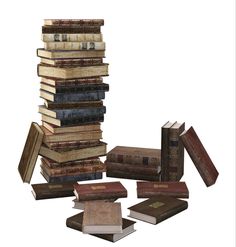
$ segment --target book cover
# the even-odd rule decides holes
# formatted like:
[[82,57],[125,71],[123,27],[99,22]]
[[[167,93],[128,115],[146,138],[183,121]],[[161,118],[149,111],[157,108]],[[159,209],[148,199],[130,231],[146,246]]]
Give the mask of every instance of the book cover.
[[42,34],[41,39],[44,42],[99,42],[103,41],[103,37],[101,33],[94,34],[92,33],[87,33],[73,34],[63,33],[65,34],[53,33],[51,34]]
[[72,26],[56,26],[52,25],[54,26],[42,26],[42,33],[62,33],[60,34],[69,33],[101,33],[100,26],[76,26],[78,25]]
[[103,26],[104,24],[104,20],[102,19],[44,19],[44,25],[47,26],[72,26],[76,25],[77,26]]

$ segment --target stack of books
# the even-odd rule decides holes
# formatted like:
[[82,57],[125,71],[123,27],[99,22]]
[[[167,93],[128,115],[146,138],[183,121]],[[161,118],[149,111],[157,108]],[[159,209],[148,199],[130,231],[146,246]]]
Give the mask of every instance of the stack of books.
[[108,76],[108,64],[103,63],[103,59],[105,55],[105,44],[102,37],[101,28],[104,24],[104,20],[100,19],[83,19],[63,20],[52,19],[45,20],[42,29],[42,39],[44,43],[44,49],[38,49],[37,54],[41,60],[38,66],[38,74],[41,78],[40,89],[40,97],[44,100],[44,104],[39,106],[39,112],[42,117],[43,143],[39,153],[42,157],[41,162],[41,173],[48,182],[57,182],[78,181],[102,178],[102,172],[106,170],[104,165],[98,157],[106,154],[106,143],[101,142],[102,134],[100,122],[103,122],[106,109],[102,101],[105,97],[105,92],[109,90],[109,85],[103,82],[102,76]]

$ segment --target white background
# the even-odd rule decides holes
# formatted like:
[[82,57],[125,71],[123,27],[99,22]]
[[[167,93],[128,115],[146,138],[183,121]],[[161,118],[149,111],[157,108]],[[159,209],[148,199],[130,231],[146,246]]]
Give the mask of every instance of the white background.
[[[106,61],[110,63],[110,76],[104,80],[110,84],[110,91],[106,96],[107,113],[102,127],[104,131],[104,139],[108,144],[108,150],[118,145],[161,148],[161,126],[167,121],[185,121],[187,128],[193,125],[219,172],[219,178],[214,186],[207,188],[187,154],[185,152],[185,174],[182,180],[187,182],[190,192],[189,209],[155,226],[137,221],[135,233],[116,243],[116,246],[130,245],[141,246],[145,245],[194,247],[205,246],[234,246],[235,222],[235,99],[234,62],[234,1],[220,0],[207,0],[125,1],[80,1],[42,1],[2,1],[0,6],[1,44],[1,122],[1,175],[0,246],[7,246],[70,246],[110,246],[111,243],[70,229],[65,226],[65,219],[77,213],[72,207],[72,198],[35,201],[31,193],[31,185],[23,184],[18,173],[17,168],[31,121],[41,122],[36,105],[43,103],[39,98],[39,79],[36,73],[36,66],[39,60],[36,56],[36,48],[42,47],[41,36],[41,27],[44,18],[105,18],[105,25],[102,29],[107,46]],[[128,199],[122,199],[123,217],[128,215],[127,207],[137,203],[135,181],[122,180],[129,193]],[[45,182],[39,173],[39,162],[36,168],[31,183]]]

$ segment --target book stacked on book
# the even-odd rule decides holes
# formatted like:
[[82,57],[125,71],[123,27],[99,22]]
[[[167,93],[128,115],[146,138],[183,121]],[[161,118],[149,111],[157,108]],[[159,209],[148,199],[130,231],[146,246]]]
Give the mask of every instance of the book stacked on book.
[[104,116],[106,109],[102,101],[105,97],[105,92],[109,91],[109,85],[103,82],[102,76],[108,76],[108,65],[103,62],[105,54],[105,44],[102,37],[101,28],[104,24],[104,20],[100,19],[83,19],[65,20],[49,19],[44,21],[44,25],[42,28],[42,40],[44,43],[44,49],[38,49],[37,54],[41,60],[38,66],[38,74],[41,78],[40,89],[40,96],[44,101],[44,105],[39,105],[39,112],[42,116],[43,144],[39,153],[43,157],[41,160],[41,173],[48,182],[55,182],[78,181],[102,178],[102,172],[106,170],[104,165],[98,157],[106,154],[106,144],[101,142],[102,134],[100,123],[104,120]]
[[107,158],[105,162],[107,171],[107,176],[112,177],[132,179],[143,180],[155,181],[159,181],[160,177],[161,163],[161,149],[154,149],[131,147],[117,146],[107,153]]

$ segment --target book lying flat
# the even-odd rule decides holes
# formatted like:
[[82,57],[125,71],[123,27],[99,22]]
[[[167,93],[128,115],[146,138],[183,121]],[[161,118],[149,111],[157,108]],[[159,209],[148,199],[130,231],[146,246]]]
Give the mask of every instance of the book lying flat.
[[50,34],[42,34],[41,36],[41,40],[44,42],[82,42],[99,42],[103,41],[103,37],[101,33],[94,34],[94,33],[87,34],[85,33],[77,34],[79,33],[73,34],[63,34],[54,33]]
[[[73,208],[76,209],[84,210],[85,203],[88,201],[81,201],[83,202],[76,200],[78,199],[75,199],[73,200],[74,204]],[[113,199],[99,200],[93,200],[93,202],[101,201],[104,202],[113,202],[117,200],[117,198],[115,198]]]
[[49,183],[33,184],[31,185],[33,190],[32,191],[33,194],[36,200],[45,199],[58,198],[63,197],[67,197],[74,196],[73,190],[74,188],[73,186],[74,182],[69,182],[71,183]]
[[[122,218],[122,233],[110,234],[91,234],[91,235],[108,241],[115,242],[134,232],[135,232],[134,225],[137,222],[128,219]],[[84,213],[82,212],[80,213],[75,215],[68,218],[67,218],[66,222],[66,226],[75,230],[77,230],[81,232],[82,230],[83,215]]]
[[185,182],[144,182],[138,181],[137,184],[137,194],[138,198],[149,198],[161,195],[174,197],[179,198],[189,198],[189,192],[187,186]]
[[81,26],[77,25],[67,26],[51,25],[53,26],[42,26],[42,33],[60,33],[64,34],[71,33],[101,33],[100,26]]
[[104,24],[104,20],[102,19],[44,19],[44,25],[47,26],[72,26],[76,25],[81,26],[103,26]]
[[171,197],[163,196],[157,196],[156,198],[152,198],[144,201],[128,208],[130,211],[130,217],[138,219],[152,224],[156,224],[161,222],[168,218],[169,218],[175,215],[184,210],[188,208],[188,203],[185,201]]

